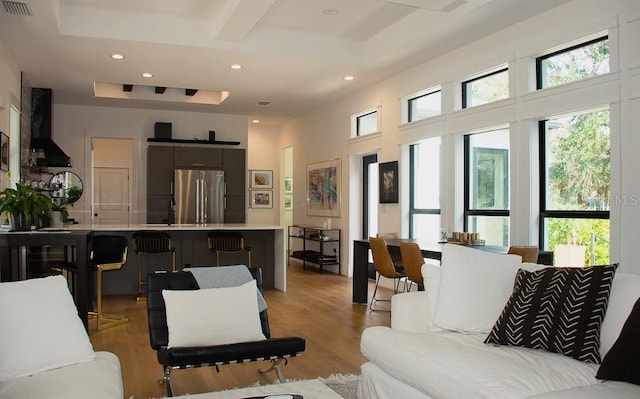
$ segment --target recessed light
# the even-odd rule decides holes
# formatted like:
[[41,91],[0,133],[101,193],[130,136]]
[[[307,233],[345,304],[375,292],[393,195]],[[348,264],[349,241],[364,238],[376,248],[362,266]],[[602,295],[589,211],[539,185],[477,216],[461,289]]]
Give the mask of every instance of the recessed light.
[[229,68],[236,70],[242,69],[242,65],[237,64],[233,64],[229,66],[231,67]]
[[124,59],[124,55],[116,53],[111,55],[111,58],[116,60],[120,60]]
[[253,118],[252,123],[256,124],[260,123],[260,120],[256,119],[254,119]]
[[339,12],[339,10],[332,8],[327,8],[322,11],[325,15],[334,16],[332,15],[337,15]]
[[146,72],[144,73],[142,73],[142,77],[146,78],[150,78],[153,77],[153,74]]
[[346,75],[348,76],[344,76],[343,79],[346,81],[350,81],[354,80],[354,77],[350,75]]

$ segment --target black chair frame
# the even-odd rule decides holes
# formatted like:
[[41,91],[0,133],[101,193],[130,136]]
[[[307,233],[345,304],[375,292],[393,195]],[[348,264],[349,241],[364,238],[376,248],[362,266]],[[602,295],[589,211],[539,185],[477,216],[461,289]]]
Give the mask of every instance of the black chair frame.
[[[151,347],[157,351],[157,358],[163,369],[163,382],[166,387],[167,396],[173,396],[170,374],[173,369],[179,369],[209,366],[215,366],[218,372],[221,365],[260,361],[270,361],[272,366],[267,369],[258,369],[262,373],[275,371],[279,382],[285,381],[279,366],[283,359],[287,365],[287,358],[300,356],[304,352],[306,343],[304,338],[298,337],[271,338],[267,310],[260,312],[260,317],[263,333],[267,339],[263,341],[249,342],[202,347],[180,347],[168,348],[168,332],[165,303],[162,294],[162,289],[177,290],[191,290],[200,289],[192,273],[181,271],[169,273],[148,273],[147,278],[147,303],[149,334]],[[258,289],[262,290],[262,277],[260,268],[248,268],[257,283]]]

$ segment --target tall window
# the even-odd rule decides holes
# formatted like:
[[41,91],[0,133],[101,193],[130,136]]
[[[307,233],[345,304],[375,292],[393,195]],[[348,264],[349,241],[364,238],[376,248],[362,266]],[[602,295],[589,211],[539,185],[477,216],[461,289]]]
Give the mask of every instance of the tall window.
[[590,77],[608,73],[610,68],[609,59],[609,41],[607,36],[596,39],[536,58],[536,73],[537,89],[542,89],[580,80]]
[[353,115],[351,118],[352,124],[352,137],[362,136],[376,132],[379,130],[378,125],[378,113],[376,109],[372,109],[358,114]]
[[465,231],[480,233],[480,239],[484,239],[486,244],[504,246],[508,245],[509,231],[509,133],[508,129],[501,129],[482,133],[466,135],[464,140],[465,162]]
[[439,234],[441,225],[440,216],[440,157],[441,139],[438,137],[424,140],[410,146],[410,238],[416,238],[427,239],[435,241],[439,240]]
[[441,91],[439,87],[438,89],[428,91],[414,96],[407,99],[408,107],[408,116],[407,121],[410,122],[420,120],[439,115],[441,114]]
[[509,89],[508,68],[505,68],[462,82],[462,108],[468,108],[508,98],[509,94]]
[[[540,137],[541,192],[540,205],[540,240],[543,249],[555,251],[556,265],[584,265],[609,263],[609,235],[610,229],[609,216],[610,194],[610,147],[609,114],[608,110],[545,120],[539,123]],[[573,251],[579,259],[561,259],[563,251]]]

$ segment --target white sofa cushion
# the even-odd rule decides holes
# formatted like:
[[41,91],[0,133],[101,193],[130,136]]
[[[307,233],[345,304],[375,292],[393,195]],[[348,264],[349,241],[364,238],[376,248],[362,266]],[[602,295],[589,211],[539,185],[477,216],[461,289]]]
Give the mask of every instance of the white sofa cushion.
[[451,332],[417,333],[397,331],[387,327],[378,326],[367,328],[362,334],[361,351],[372,362],[393,377],[406,383],[432,398],[478,398],[495,399],[524,398],[541,393],[598,383],[594,376],[599,365],[582,362],[559,354],[519,347],[491,346],[483,343],[484,336],[479,334],[463,334]]
[[512,293],[514,280],[517,271],[521,265],[521,257],[517,255],[498,254],[453,244],[447,244],[443,246],[441,266],[441,275],[437,300],[434,312],[434,325],[444,329],[467,333],[486,333],[490,331]]
[[65,278],[61,276],[53,276],[22,281],[0,283],[0,361],[0,382],[82,362],[94,360],[95,354],[84,326],[79,317]]
[[168,347],[184,347],[218,345],[242,342],[257,341],[266,339],[262,332],[258,306],[256,281],[252,280],[244,284],[236,287],[215,288],[194,290],[163,290],[162,294],[165,301],[169,338]]
[[636,275],[621,273],[617,272],[614,278],[609,301],[607,312],[601,326],[601,342],[600,353],[603,358],[616,341],[619,336],[623,326],[631,311],[637,299],[640,298],[640,276]]
[[25,376],[0,383],[0,399],[32,398],[61,399],[122,399],[124,394],[120,363],[117,357],[113,353],[98,351],[93,361],[79,363],[65,367],[38,373],[30,376]]

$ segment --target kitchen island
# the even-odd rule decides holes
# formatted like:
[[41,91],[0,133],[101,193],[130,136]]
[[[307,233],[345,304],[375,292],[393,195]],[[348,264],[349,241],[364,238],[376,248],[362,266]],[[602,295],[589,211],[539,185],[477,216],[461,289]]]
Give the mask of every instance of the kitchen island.
[[[138,264],[141,260],[143,273],[159,271],[169,271],[171,267],[171,257],[167,254],[144,254],[140,257],[134,253],[131,239],[134,232],[142,230],[165,231],[172,236],[172,245],[176,251],[176,268],[204,266],[215,266],[215,255],[208,250],[207,234],[212,231],[234,231],[242,233],[246,246],[251,246],[253,266],[261,268],[263,273],[263,288],[268,289],[275,289],[286,291],[286,227],[257,224],[144,224],[117,225],[98,224],[65,225],[61,228],[45,228],[37,231],[41,233],[60,233],[82,231],[91,235],[110,234],[123,235],[129,239],[129,248],[127,261],[121,270],[104,273],[103,289],[104,295],[138,295]],[[221,254],[221,264],[247,264],[246,254]],[[46,236],[39,234],[32,237],[39,237],[33,244],[26,241],[31,236],[27,234],[21,241],[21,245],[33,246],[47,245]],[[17,275],[12,277],[13,281],[24,277]],[[2,233],[9,236],[22,233]],[[51,245],[58,244],[51,241]]]

